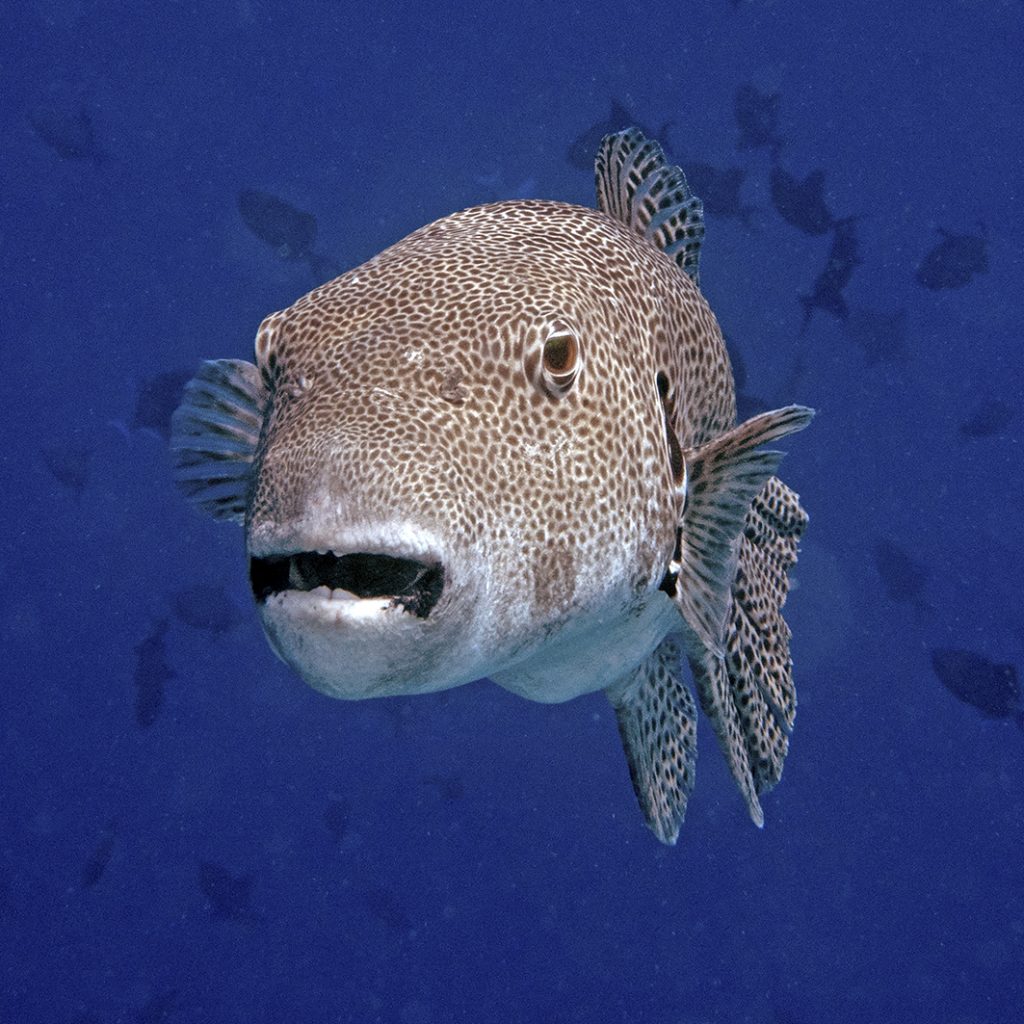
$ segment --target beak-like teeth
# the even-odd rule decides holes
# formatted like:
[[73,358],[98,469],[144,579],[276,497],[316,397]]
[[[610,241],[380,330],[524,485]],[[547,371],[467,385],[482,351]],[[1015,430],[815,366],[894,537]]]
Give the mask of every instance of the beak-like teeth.
[[344,591],[360,599],[390,597],[395,605],[420,618],[427,618],[443,594],[445,574],[442,564],[383,554],[359,552],[339,555],[332,552],[314,551],[250,558],[250,583],[257,602],[263,604],[270,596],[288,591],[310,592],[319,588]]

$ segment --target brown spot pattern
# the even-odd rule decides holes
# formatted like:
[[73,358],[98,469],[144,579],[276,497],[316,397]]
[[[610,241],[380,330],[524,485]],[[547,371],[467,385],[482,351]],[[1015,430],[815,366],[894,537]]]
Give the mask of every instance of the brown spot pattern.
[[[386,510],[452,537],[456,546],[527,552],[527,568],[495,565],[507,600],[522,599],[554,614],[582,601],[580,581],[605,565],[609,549],[645,558],[644,579],[659,580],[673,549],[678,512],[656,379],[659,370],[675,383],[671,428],[684,448],[699,444],[732,424],[735,414],[732,382],[718,324],[697,288],[669,259],[602,212],[554,202],[517,201],[472,208],[431,224],[265,320],[257,336],[256,357],[272,396],[257,457],[258,471],[247,523],[250,530],[300,519],[313,499],[326,500],[347,521],[372,521]],[[524,358],[569,324],[585,357],[565,397],[555,398],[530,381]]]

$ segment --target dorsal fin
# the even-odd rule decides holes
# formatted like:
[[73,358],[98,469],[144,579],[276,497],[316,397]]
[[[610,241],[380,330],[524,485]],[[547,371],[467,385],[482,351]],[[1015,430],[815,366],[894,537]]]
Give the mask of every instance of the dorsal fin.
[[682,169],[668,163],[659,143],[646,137],[635,127],[604,137],[595,161],[597,201],[600,209],[628,226],[664,252],[699,286],[700,249],[705,232],[702,201],[691,192]]

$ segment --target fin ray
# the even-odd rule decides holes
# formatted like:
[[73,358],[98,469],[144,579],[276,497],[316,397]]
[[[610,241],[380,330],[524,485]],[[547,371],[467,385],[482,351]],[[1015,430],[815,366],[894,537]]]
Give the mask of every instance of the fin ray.
[[787,570],[796,561],[796,546],[807,519],[794,493],[773,475],[783,455],[779,452],[759,450],[759,446],[806,427],[814,414],[809,408],[793,406],[758,415],[685,455],[688,479],[675,598],[686,624],[687,652],[704,712],[709,718],[753,821],[760,827],[764,819],[758,796],[772,788],[781,776],[796,707],[788,654],[789,631],[780,613],[788,590]]
[[647,137],[636,127],[604,137],[595,161],[596,189],[599,209],[623,223],[663,251],[698,285],[701,244],[705,233],[702,202],[691,191],[681,167],[669,164],[659,143]]
[[186,386],[181,404],[172,417],[171,451],[173,455],[175,480],[181,490],[202,509],[219,520],[244,521],[251,483],[252,468],[268,401],[268,393],[255,364],[242,360],[213,360],[204,362],[197,373]]
[[681,677],[682,653],[678,641],[669,636],[622,682],[609,688],[607,693],[614,707],[635,793],[648,825],[661,842],[674,846],[684,819],[689,796],[695,781],[696,751],[696,703]]

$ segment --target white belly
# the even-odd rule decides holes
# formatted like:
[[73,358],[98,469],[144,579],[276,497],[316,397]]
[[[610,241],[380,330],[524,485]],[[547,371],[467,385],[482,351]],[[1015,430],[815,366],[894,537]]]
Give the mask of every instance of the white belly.
[[666,594],[656,590],[646,604],[629,615],[624,614],[620,604],[604,613],[594,613],[570,623],[554,637],[531,651],[522,659],[489,676],[499,686],[528,699],[545,703],[562,702],[584,694],[604,689],[638,665],[668,633],[678,630],[680,623],[679,611]]

